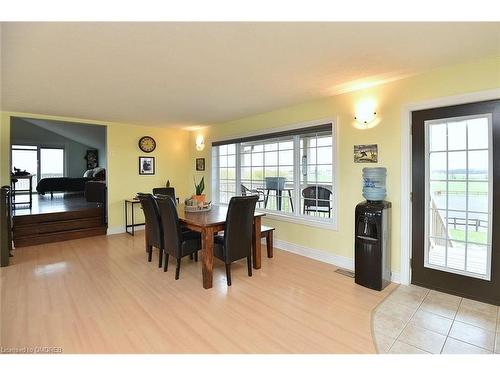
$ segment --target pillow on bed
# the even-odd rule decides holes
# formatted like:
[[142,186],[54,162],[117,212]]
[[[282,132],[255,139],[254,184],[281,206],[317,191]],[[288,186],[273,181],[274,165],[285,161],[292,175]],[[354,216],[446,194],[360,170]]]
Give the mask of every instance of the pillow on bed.
[[93,172],[92,177],[99,177],[99,173],[100,175],[104,170],[104,168],[102,167],[97,167],[93,169]]
[[92,178],[93,176],[94,170],[92,169],[90,169],[86,171],[85,172],[83,176],[85,178]]

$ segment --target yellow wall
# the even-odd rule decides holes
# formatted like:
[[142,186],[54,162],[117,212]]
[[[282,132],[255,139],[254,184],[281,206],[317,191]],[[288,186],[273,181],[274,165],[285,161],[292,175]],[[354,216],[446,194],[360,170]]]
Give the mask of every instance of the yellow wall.
[[[363,90],[315,100],[305,103],[220,124],[195,132],[191,136],[191,158],[202,157],[207,158],[207,170],[204,174],[206,180],[210,181],[210,145],[212,141],[248,133],[269,132],[273,129],[317,119],[338,118],[338,226],[337,231],[310,227],[277,220],[264,220],[265,223],[276,227],[276,237],[282,240],[306,247],[318,249],[349,258],[353,256],[354,206],[363,199],[361,193],[361,170],[367,164],[354,164],[353,159],[353,145],[376,143],[379,148],[379,165],[388,169],[387,186],[388,192],[387,199],[393,203],[392,237],[392,270],[398,273],[400,269],[400,139],[401,112],[404,105],[425,100],[500,87],[500,58],[491,58],[470,63],[437,69],[420,75]],[[356,108],[362,101],[375,100],[378,124],[370,129],[356,129],[353,119]],[[205,134],[207,148],[201,152],[195,151],[194,140],[198,133]],[[207,193],[210,197],[210,182]]]
[[[176,187],[176,194],[182,199],[191,194],[192,189],[186,174],[190,169],[187,148],[190,135],[188,131],[177,129],[167,129],[147,127],[119,123],[82,119],[31,114],[2,112],[0,120],[1,128],[1,184],[8,184],[9,178],[10,117],[13,116],[77,122],[82,123],[107,125],[107,154],[108,200],[109,216],[108,225],[110,229],[115,230],[123,229],[124,216],[123,200],[134,196],[138,192],[149,192],[154,187],[165,186],[166,180],[170,180],[172,186]],[[156,174],[152,176],[139,176],[138,171],[138,156],[155,156]],[[156,150],[149,154],[142,153],[138,147],[138,140],[145,135],[149,135],[156,139],[157,145]]]

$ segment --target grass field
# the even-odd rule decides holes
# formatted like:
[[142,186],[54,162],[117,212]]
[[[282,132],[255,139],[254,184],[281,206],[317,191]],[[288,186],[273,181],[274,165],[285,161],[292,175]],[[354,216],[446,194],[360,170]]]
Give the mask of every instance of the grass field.
[[[477,243],[486,244],[487,242],[487,233],[478,231],[479,232],[473,231],[469,231],[468,234],[468,242],[473,242]],[[452,240],[465,241],[465,230],[455,229],[449,229],[449,235]]]

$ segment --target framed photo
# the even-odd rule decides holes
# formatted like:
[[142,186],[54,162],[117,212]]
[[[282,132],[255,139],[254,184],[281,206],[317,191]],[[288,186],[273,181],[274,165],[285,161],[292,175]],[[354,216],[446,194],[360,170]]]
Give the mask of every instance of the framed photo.
[[354,145],[354,163],[378,163],[378,144],[370,144],[368,145]]
[[154,175],[155,173],[155,158],[153,157],[144,157],[140,156],[139,159],[139,175]]
[[96,168],[98,165],[98,150],[94,149],[91,149],[86,151],[86,155],[85,158],[87,162],[87,170]]
[[205,158],[197,158],[196,161],[196,171],[205,171]]

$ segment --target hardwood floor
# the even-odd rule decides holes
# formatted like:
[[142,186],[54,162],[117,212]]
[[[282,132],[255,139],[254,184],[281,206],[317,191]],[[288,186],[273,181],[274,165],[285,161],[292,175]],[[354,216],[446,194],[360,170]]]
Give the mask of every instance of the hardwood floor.
[[263,256],[261,270],[255,270],[251,278],[247,276],[245,261],[234,263],[232,271],[233,285],[227,288],[223,263],[216,261],[214,268],[214,287],[208,291],[202,288],[201,262],[183,260],[180,280],[174,280],[174,270],[171,266],[166,274],[157,267],[157,250],[152,263],[147,263],[142,230],[134,237],[124,234],[94,237],[27,247],[16,250],[11,266],[1,269],[1,347],[53,346],[62,348],[63,353],[376,353],[371,334],[371,312],[395,286],[391,285],[381,293],[355,285],[352,279],[334,272],[334,266],[276,249],[272,259]]

